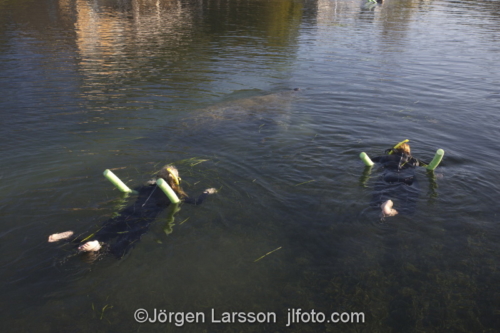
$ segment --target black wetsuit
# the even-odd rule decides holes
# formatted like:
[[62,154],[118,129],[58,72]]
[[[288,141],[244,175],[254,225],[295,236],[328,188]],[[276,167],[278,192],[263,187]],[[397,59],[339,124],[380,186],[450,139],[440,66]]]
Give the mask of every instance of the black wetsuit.
[[[169,199],[157,185],[150,185],[134,189],[139,193],[136,201],[130,206],[119,212],[119,216],[112,218],[104,223],[102,228],[97,231],[93,236],[85,241],[91,241],[96,240],[102,243],[103,247],[101,251],[110,252],[117,257],[120,258],[128,252],[148,229],[157,216],[167,208],[170,203]],[[197,198],[184,198],[183,201],[192,204],[201,204],[209,193],[205,192]]]
[[393,154],[372,158],[373,162],[381,164],[384,170],[382,176],[377,181],[375,185],[372,201],[372,206],[379,208],[382,203],[390,199],[394,201],[398,211],[403,214],[410,215],[414,213],[419,193],[418,183],[415,174],[415,168],[419,165],[419,161],[411,156],[403,153],[393,152]]

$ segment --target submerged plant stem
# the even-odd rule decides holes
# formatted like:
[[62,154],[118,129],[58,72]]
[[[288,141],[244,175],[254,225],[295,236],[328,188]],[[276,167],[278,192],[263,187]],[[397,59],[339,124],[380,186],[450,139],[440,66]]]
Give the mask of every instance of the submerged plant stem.
[[294,185],[294,186],[298,186],[308,183],[313,182],[316,180],[311,180],[307,181]]
[[276,249],[269,252],[255,260],[253,261],[256,262],[271,254],[276,251],[280,250],[282,248],[281,246],[277,248]]

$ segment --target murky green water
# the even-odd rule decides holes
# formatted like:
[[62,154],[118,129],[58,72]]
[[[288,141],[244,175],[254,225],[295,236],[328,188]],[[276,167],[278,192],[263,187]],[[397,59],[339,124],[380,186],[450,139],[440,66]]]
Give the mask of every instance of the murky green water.
[[[500,179],[497,172],[500,87],[500,4],[495,1],[449,1],[387,0],[381,5],[359,0],[286,1],[282,0],[182,1],[154,0],[0,0],[1,224],[0,295],[2,331],[200,332],[495,332],[500,325],[500,234],[497,221]],[[73,255],[68,245],[46,243],[49,234],[67,230],[85,234],[94,231],[122,205],[120,194],[101,175],[109,167],[130,186],[140,185],[165,163],[174,163],[179,167],[186,191],[194,195],[211,186],[220,189],[201,206],[183,205],[173,225],[166,225],[166,212],[123,260],[108,257],[91,264]],[[443,162],[433,175],[419,168],[420,194],[414,216],[399,215],[382,222],[370,205],[373,186],[380,172],[376,167],[368,177],[357,155],[363,150],[373,157],[403,139],[411,139],[413,155],[429,161],[438,147],[447,151]],[[365,323],[315,323],[286,325],[288,308],[326,313],[364,312]],[[191,323],[179,329],[174,323],[138,324],[134,319],[134,310],[206,313],[205,323]],[[225,311],[276,313],[277,323],[210,323],[212,309],[220,316]]]

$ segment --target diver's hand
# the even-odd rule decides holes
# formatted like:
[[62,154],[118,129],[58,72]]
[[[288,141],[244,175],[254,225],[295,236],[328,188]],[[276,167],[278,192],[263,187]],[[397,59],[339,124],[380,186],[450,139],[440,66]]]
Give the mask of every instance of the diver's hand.
[[207,194],[213,194],[217,193],[217,190],[214,188],[211,188],[207,189],[202,193]]

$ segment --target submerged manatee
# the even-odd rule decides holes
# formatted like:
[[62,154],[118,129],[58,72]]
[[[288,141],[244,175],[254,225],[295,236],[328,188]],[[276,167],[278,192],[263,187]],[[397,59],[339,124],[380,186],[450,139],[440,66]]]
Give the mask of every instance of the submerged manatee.
[[210,128],[226,121],[250,122],[257,121],[267,123],[273,123],[285,128],[288,126],[290,119],[290,110],[293,100],[301,89],[296,89],[260,96],[258,96],[220,103],[200,110],[194,116],[183,119],[182,123],[184,127],[193,130]]

